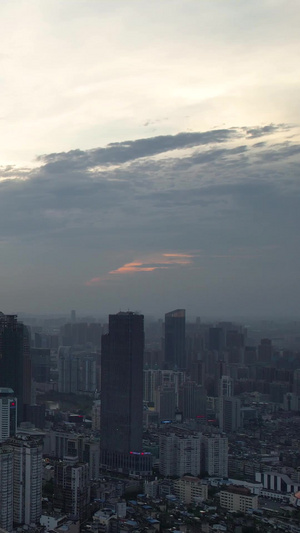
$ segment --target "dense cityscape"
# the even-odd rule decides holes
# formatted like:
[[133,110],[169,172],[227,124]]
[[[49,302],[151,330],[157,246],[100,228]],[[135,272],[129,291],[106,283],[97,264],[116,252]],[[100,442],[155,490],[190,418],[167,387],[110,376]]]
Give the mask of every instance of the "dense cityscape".
[[199,317],[187,322],[185,309],[175,309],[159,320],[129,311],[109,315],[108,320],[77,316],[74,309],[68,317],[24,317],[22,322],[16,315],[0,315],[0,422],[0,527],[7,531],[94,533],[177,531],[271,532],[275,530],[300,532],[300,342],[298,321],[262,321],[246,325],[225,321],[205,322]]
[[0,60],[0,104],[0,533],[300,533],[300,248],[299,244],[300,210],[300,1],[287,0],[0,0],[1,41]]

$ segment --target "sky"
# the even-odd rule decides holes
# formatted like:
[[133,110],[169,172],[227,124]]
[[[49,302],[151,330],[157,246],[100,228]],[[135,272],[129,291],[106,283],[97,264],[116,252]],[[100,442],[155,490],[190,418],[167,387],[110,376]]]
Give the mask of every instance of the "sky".
[[129,309],[157,316],[176,308],[186,308],[188,317],[199,316],[299,317],[300,285],[300,192],[299,181],[300,159],[300,3],[294,0],[20,0],[3,0],[0,5],[1,34],[0,69],[0,299],[2,312],[59,313],[76,309],[78,313],[107,314]]

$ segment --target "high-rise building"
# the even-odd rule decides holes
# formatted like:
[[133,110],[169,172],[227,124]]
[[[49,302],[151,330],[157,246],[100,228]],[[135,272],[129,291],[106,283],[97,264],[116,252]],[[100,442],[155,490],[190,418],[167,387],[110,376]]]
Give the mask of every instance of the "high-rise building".
[[100,348],[101,344],[102,327],[100,323],[92,323],[71,321],[70,323],[66,323],[60,328],[60,332],[61,344],[65,346],[79,347],[84,348],[89,348],[93,347],[97,349]]
[[234,388],[234,383],[233,379],[229,376],[223,375],[220,380],[219,385],[219,424],[221,431],[228,433],[234,432],[241,427],[241,402],[239,398],[233,396]]
[[16,432],[17,428],[17,399],[12,389],[10,388],[5,388],[1,387],[0,390],[0,442],[4,442],[10,437],[14,436]]
[[50,383],[50,372],[51,362],[50,353],[50,349],[46,348],[31,348],[32,377],[36,382],[41,383]]
[[31,404],[31,367],[29,337],[28,330],[22,323],[18,322],[16,315],[5,315],[0,312],[0,387],[12,388],[18,400],[18,421],[22,422],[24,413],[23,413],[24,404]]
[[224,350],[225,342],[225,333],[223,328],[221,327],[210,327],[208,333],[208,349],[212,351],[215,351],[220,352],[223,348]]
[[11,447],[6,444],[1,444],[0,447],[0,528],[9,532],[13,531],[13,452]]
[[164,421],[168,420],[172,421],[175,419],[176,403],[175,388],[173,383],[169,386],[164,386],[166,387],[161,386],[157,388],[156,393],[155,405],[158,412],[160,421]]
[[176,407],[178,404],[178,399],[179,389],[181,385],[185,379],[185,372],[168,370],[152,369],[148,369],[143,371],[144,379],[144,401],[156,403],[156,392],[159,387],[164,388],[170,388],[174,387],[175,393],[175,399]]
[[101,400],[96,400],[93,402],[92,411],[92,428],[94,431],[98,431],[100,430],[100,426],[101,408]]
[[270,364],[272,361],[273,352],[274,350],[272,345],[272,341],[270,339],[264,338],[266,339],[261,339],[260,343],[258,347],[258,362],[266,364]]
[[79,388],[79,374],[78,363],[76,358],[73,354],[70,346],[60,346],[58,353],[58,391],[64,393],[77,393]]
[[223,396],[225,397],[220,398],[220,412],[219,423],[221,431],[228,433],[234,432],[238,430],[241,426],[241,402],[239,398],[233,396],[229,397]]
[[186,326],[185,313],[185,309],[178,309],[173,311],[172,311],[165,314],[165,326],[164,357],[166,368],[173,369],[182,370],[186,368],[185,326]]
[[206,391],[202,385],[198,385],[192,381],[185,381],[181,386],[179,390],[179,409],[183,414],[183,419],[198,419],[205,418],[206,412],[206,408],[207,398]]
[[89,468],[88,463],[79,463],[76,458],[73,459],[69,458],[64,461],[60,462],[55,465],[55,472],[54,483],[55,487],[54,502],[55,506],[63,510],[64,513],[73,517],[81,522],[85,520],[88,516],[88,508],[90,501],[90,491]]
[[296,396],[300,396],[300,369],[296,369],[293,374],[293,392]]
[[80,377],[79,384],[79,389],[83,392],[89,393],[93,393],[97,390],[96,359],[96,354],[87,354],[80,357],[79,358]]
[[88,392],[95,392],[97,387],[96,360],[96,354],[85,352],[87,351],[77,351],[69,346],[60,346],[58,353],[58,392],[69,393]]
[[141,474],[151,470],[151,455],[142,452],[143,379],[144,324],[144,316],[131,312],[121,312],[109,316],[109,333],[102,336],[101,371],[101,462],[102,466],[112,470],[117,470],[134,474],[139,473]]
[[195,476],[199,476],[201,469],[201,433],[181,432],[161,434],[159,438],[159,472],[165,476],[181,476],[188,474]]
[[224,478],[228,477],[228,438],[219,434],[212,434],[214,435],[205,436],[203,437],[205,453],[205,471],[209,476],[214,477]]
[[223,375],[220,380],[219,389],[219,396],[222,397],[231,397],[233,394],[233,379],[229,376]]
[[82,454],[83,462],[89,464],[89,476],[90,480],[99,480],[100,458],[100,449],[99,440],[95,440],[91,439],[85,441],[83,450]]
[[13,450],[13,510],[13,520],[16,525],[26,525],[35,524],[39,522],[42,510],[42,445],[40,441],[34,437],[21,435],[13,438],[8,441]]

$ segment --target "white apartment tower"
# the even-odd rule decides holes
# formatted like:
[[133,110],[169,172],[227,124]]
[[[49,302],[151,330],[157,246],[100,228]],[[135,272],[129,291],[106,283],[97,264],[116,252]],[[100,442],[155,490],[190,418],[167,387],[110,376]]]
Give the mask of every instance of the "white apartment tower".
[[203,438],[205,454],[205,470],[209,476],[213,477],[224,478],[228,477],[228,438],[219,434],[214,434],[216,435],[204,436]]
[[165,476],[177,476],[181,477],[186,474],[189,474],[195,476],[199,475],[201,470],[201,447],[202,437],[200,433],[189,434],[182,432],[175,433],[176,432],[160,435],[160,439],[159,448],[160,448],[159,467],[161,473]]
[[41,499],[42,501],[42,445],[39,440],[33,437],[25,436],[20,436],[10,439],[9,443],[13,451],[13,467],[14,471],[13,488],[13,520],[15,524],[28,525],[38,523],[40,519],[42,508]]

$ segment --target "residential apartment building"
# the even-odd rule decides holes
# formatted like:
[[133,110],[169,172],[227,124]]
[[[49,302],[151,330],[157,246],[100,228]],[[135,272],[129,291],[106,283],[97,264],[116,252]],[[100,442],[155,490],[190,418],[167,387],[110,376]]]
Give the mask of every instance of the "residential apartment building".
[[90,500],[90,492],[89,469],[88,464],[82,463],[78,463],[75,458],[73,462],[70,457],[69,460],[57,463],[55,467],[55,498],[54,503],[56,507],[62,509],[62,511],[68,515],[72,515],[81,521],[87,519],[88,507]]
[[23,435],[9,439],[9,443],[12,448],[13,452],[13,520],[15,524],[26,525],[35,524],[39,522],[42,510],[42,445],[40,441],[33,437]]
[[230,511],[237,511],[245,513],[249,509],[255,510],[258,509],[258,494],[251,494],[251,491],[247,488],[233,485],[229,485],[227,489],[220,491],[220,503],[221,507],[228,509]]
[[13,528],[13,452],[11,447],[1,443],[0,448],[0,528],[9,532],[11,532]]
[[15,435],[17,427],[17,399],[12,389],[8,388],[1,387],[0,390],[0,442],[3,442],[9,438]]
[[173,487],[174,493],[180,500],[186,504],[189,504],[206,500],[208,496],[208,485],[204,483],[197,477],[187,476],[183,476],[182,478],[175,481]]
[[200,433],[190,433],[182,431],[175,432],[160,435],[160,439],[159,446],[160,450],[159,461],[159,468],[161,473],[165,476],[177,476],[181,477],[186,474],[189,474],[195,476],[199,475],[201,470],[201,447],[202,437]]
[[204,447],[205,465],[205,471],[210,477],[227,478],[228,476],[228,438],[223,435],[217,434],[213,434],[215,435],[203,436]]

